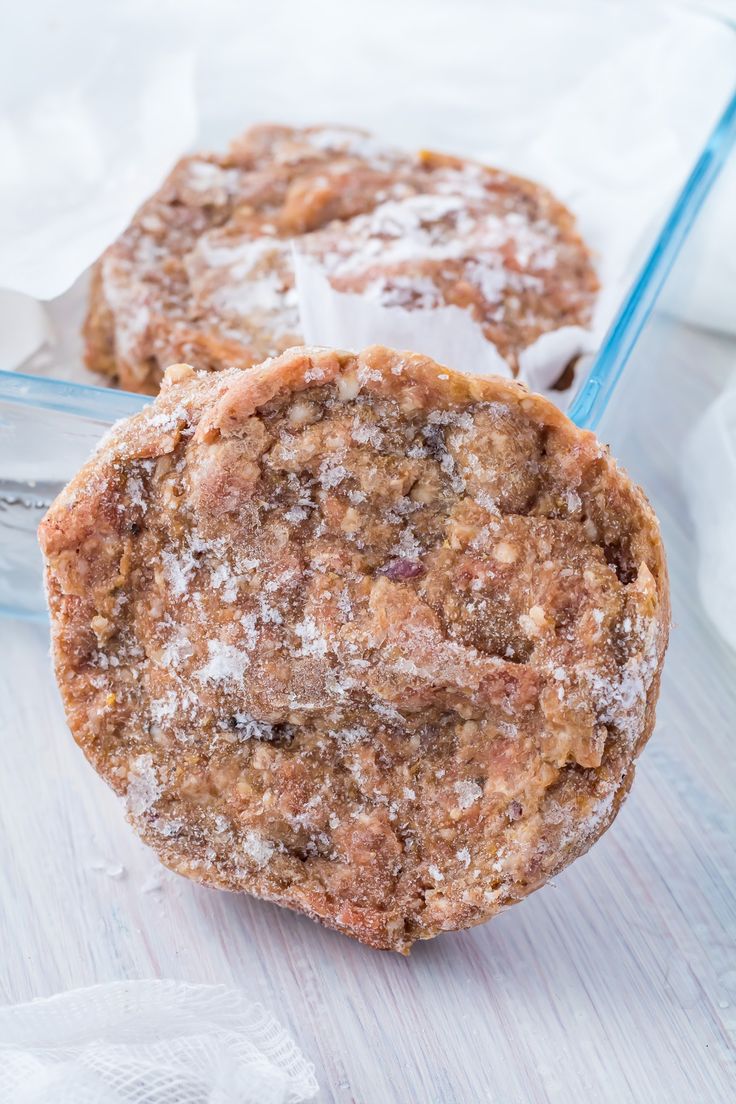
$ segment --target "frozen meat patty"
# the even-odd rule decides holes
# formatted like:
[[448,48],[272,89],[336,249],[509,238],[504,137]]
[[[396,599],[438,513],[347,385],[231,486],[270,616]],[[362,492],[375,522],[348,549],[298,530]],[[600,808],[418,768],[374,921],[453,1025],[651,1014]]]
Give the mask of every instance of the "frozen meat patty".
[[85,332],[87,364],[128,389],[156,394],[165,366],[182,359],[203,370],[248,367],[303,340],[291,250],[295,245],[326,274],[336,290],[368,297],[384,306],[419,312],[450,305],[467,311],[516,374],[521,353],[542,335],[565,326],[588,326],[598,286],[587,251],[568,210],[540,185],[473,162],[427,152],[414,154],[383,146],[359,130],[262,126],[247,131],[225,155],[199,154],[184,158],[95,267]]
[[533,890],[587,849],[612,821],[632,781],[635,758],[650,735],[669,623],[667,575],[657,522],[646,500],[591,433],[578,429],[550,403],[511,381],[459,375],[423,357],[374,346],[360,355],[298,347],[249,371],[197,372],[185,364],[169,368],[156,403],[113,429],[41,523],[56,671],[72,733],[97,770],[125,800],[129,819],[166,865],[203,883],[254,894],[302,912],[375,947],[407,952],[416,940],[483,922]]

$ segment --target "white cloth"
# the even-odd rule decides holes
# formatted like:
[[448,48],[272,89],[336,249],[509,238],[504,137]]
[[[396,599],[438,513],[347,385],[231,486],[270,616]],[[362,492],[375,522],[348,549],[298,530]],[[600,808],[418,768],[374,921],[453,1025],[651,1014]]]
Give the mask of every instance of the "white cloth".
[[701,600],[707,614],[724,639],[736,650],[736,374],[729,386],[706,411],[689,434],[683,456],[683,481],[696,533],[699,557],[697,578]]
[[190,985],[173,981],[117,982],[76,990],[26,1004],[0,1008],[0,1100],[5,1104],[266,1104],[296,1104],[313,1098],[318,1088],[312,1068],[287,1033],[265,1009],[248,1001],[241,992],[223,987]]

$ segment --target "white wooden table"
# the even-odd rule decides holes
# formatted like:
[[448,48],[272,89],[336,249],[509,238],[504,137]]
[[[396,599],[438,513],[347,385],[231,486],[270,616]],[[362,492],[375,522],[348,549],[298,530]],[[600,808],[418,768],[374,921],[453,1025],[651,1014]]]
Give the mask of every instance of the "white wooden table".
[[634,403],[631,385],[601,433],[649,493],[662,521],[672,576],[675,624],[654,737],[642,759],[632,795],[613,828],[592,851],[543,891],[483,928],[419,944],[409,960],[372,951],[271,905],[202,888],[164,872],[128,829],[116,800],[87,765],[66,731],[49,668],[45,630],[28,624],[0,622],[0,998],[8,1003],[113,978],[166,977],[237,985],[262,1002],[288,1027],[315,1065],[323,1101],[393,1104],[533,1104],[724,1104],[734,1091],[733,1029],[736,1025],[734,809],[736,710],[736,659],[713,634],[699,607],[695,581],[695,551],[678,472],[683,433],[736,360],[736,344],[659,320],[649,326],[629,371],[643,379]]

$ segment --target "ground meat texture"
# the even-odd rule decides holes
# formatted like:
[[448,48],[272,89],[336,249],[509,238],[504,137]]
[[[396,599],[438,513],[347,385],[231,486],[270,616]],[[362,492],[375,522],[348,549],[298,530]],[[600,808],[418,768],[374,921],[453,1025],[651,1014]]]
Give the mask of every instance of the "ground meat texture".
[[540,185],[479,164],[429,152],[414,154],[383,146],[362,132],[346,128],[256,126],[248,131],[223,155],[199,154],[182,159],[158,192],[144,204],[122,236],[106,251],[94,270],[85,335],[87,364],[127,389],[156,394],[165,366],[180,359],[207,370],[250,366],[303,340],[292,262],[293,243],[322,267],[335,289],[371,297],[382,304],[416,311],[451,305],[467,310],[516,373],[521,352],[543,334],[567,325],[589,325],[598,284],[587,252],[568,210]]
[[203,373],[181,364],[169,369],[157,402],[114,429],[52,507],[41,526],[57,675],[72,733],[100,774],[124,797],[130,821],[167,866],[206,884],[252,893],[300,911],[374,947],[407,952],[415,941],[482,922],[535,889],[591,845],[612,821],[631,783],[635,759],[651,731],[669,620],[666,568],[657,523],[645,499],[590,432],[579,430],[548,402],[509,381],[455,374],[425,358],[375,347],[359,355],[298,347],[248,372]]

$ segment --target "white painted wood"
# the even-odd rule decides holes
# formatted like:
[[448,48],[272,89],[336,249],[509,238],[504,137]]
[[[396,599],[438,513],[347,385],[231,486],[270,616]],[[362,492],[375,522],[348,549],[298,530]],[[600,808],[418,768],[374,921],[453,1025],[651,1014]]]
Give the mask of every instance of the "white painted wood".
[[44,629],[24,624],[0,623],[0,999],[16,1001],[98,981],[154,976],[240,985],[283,1021],[315,1064],[324,1102],[475,1104],[720,1104],[732,1098],[734,1065],[728,1037],[736,1025],[734,809],[736,702],[736,659],[713,634],[701,611],[694,583],[695,552],[677,470],[684,431],[736,360],[736,343],[676,326],[660,317],[648,328],[603,435],[649,492],[662,520],[672,575],[675,623],[655,734],[642,759],[633,792],[612,830],[589,854],[542,891],[487,926],[420,945],[408,960],[371,951],[271,905],[203,889],[164,872],[127,827],[116,799],[88,767],[66,731],[51,677]]

